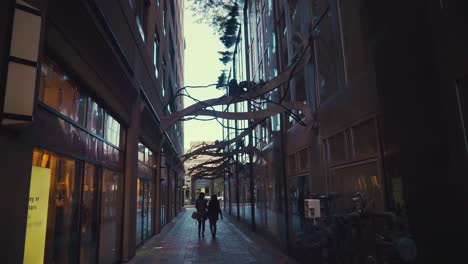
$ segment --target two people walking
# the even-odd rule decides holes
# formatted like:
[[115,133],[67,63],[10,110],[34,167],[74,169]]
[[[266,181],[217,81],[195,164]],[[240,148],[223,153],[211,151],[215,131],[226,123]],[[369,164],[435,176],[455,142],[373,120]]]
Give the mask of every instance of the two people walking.
[[196,201],[195,205],[197,210],[198,232],[198,238],[204,237],[205,227],[205,222],[208,218],[209,222],[210,228],[213,240],[216,238],[217,225],[216,224],[218,220],[218,214],[223,219],[222,213],[220,208],[220,204],[216,194],[212,194],[210,201],[205,200],[205,194],[201,192],[198,199]]

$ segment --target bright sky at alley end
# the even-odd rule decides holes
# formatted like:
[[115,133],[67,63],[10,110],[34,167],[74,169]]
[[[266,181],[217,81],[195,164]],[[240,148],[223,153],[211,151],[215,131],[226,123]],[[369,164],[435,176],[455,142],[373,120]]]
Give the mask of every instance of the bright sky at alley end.
[[[223,51],[225,49],[219,39],[219,36],[215,35],[214,30],[209,26],[205,24],[198,24],[190,8],[190,0],[185,0],[184,21],[184,36],[186,44],[185,52],[184,73],[184,86],[201,85],[206,85],[216,83],[221,70],[225,68],[223,64],[219,61],[219,56],[218,51]],[[188,149],[191,141],[198,141],[202,140],[211,141],[222,139],[222,128],[215,120],[211,121],[200,121],[192,120],[184,122],[184,148]],[[224,95],[225,91],[216,89],[213,85],[212,87],[200,89],[188,89],[190,95],[200,100],[210,99]],[[184,107],[191,105],[194,101],[185,96],[184,101]],[[200,117],[208,120],[211,117]]]

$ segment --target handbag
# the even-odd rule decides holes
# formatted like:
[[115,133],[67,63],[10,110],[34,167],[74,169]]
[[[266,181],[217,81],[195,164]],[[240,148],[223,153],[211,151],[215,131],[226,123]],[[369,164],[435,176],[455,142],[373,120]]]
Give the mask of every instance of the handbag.
[[193,220],[194,219],[198,219],[198,213],[197,212],[193,212],[191,216]]

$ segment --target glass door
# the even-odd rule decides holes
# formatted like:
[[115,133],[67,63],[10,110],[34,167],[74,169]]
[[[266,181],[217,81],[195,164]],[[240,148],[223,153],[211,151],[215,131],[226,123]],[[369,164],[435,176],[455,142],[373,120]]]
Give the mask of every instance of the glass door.
[[143,236],[143,240],[147,239],[149,235],[148,229],[149,227],[149,206],[148,208],[149,200],[149,182],[147,181],[143,181],[143,190],[144,194],[143,201],[144,201],[143,206],[143,212],[142,216],[143,220],[143,224],[142,228],[143,228],[142,232]]
[[145,180],[138,177],[137,186],[137,216],[136,233],[137,245],[141,243],[152,235],[152,210],[151,201],[152,203],[151,194],[151,183],[149,180]]
[[81,236],[80,243],[81,244],[80,251],[80,263],[86,264],[91,263],[97,263],[98,235],[99,211],[99,201],[98,197],[99,193],[99,170],[93,165],[86,162],[84,170],[82,194],[80,225],[80,232]]
[[121,261],[122,243],[122,215],[123,195],[122,191],[123,181],[123,174],[119,172],[103,168],[102,170],[100,207],[101,205],[100,216],[100,228],[99,251],[99,263],[115,263]]
[[144,192],[143,190],[144,186],[143,181],[139,178],[137,178],[137,199],[136,220],[136,244],[139,245],[143,240],[143,231],[142,233],[143,227],[143,219],[142,215],[143,215],[144,206],[143,205],[144,201],[143,196],[144,198]]
[[34,149],[33,156],[33,166],[50,169],[50,187],[48,201],[49,205],[47,225],[44,263],[78,263],[79,255],[78,251],[79,247],[80,235],[78,231],[79,227],[79,208],[81,189],[81,171],[82,167],[80,162],[40,149]]

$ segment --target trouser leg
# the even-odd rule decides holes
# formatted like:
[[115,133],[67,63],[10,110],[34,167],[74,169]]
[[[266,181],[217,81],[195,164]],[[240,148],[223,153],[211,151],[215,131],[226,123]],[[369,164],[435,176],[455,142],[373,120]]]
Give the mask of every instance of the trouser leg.
[[203,219],[199,220],[201,221],[202,229],[202,235],[204,238],[205,226],[205,220]]
[[214,234],[213,223],[210,219],[209,221],[210,229],[212,236]]
[[201,219],[197,219],[198,223],[198,234],[199,238],[201,234],[201,230],[202,220]]

